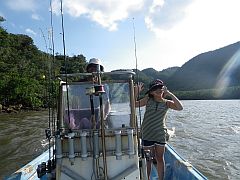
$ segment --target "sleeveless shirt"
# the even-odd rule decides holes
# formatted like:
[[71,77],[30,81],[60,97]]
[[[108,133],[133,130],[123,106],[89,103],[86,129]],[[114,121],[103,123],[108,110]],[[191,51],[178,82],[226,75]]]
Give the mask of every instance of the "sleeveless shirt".
[[152,141],[156,141],[160,143],[166,143],[166,137],[167,129],[165,124],[166,116],[168,109],[167,105],[166,104],[167,100],[160,102],[155,101],[153,98],[149,98],[147,103],[146,106],[144,117],[142,125],[142,139],[145,140]]

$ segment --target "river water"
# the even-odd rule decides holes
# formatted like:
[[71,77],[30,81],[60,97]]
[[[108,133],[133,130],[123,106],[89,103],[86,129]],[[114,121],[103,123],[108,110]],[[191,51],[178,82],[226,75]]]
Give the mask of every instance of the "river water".
[[[240,179],[240,117],[239,109],[240,107],[240,100],[204,100],[195,101],[182,101],[185,109],[181,112],[170,110],[168,114],[167,124],[169,128],[175,127],[175,133],[174,137],[170,139],[169,143],[174,147],[176,151],[192,164],[200,171],[211,180],[217,180],[221,179],[226,180],[236,180]],[[47,147],[47,141],[45,138],[45,130],[48,126],[48,111],[42,112],[23,112],[16,114],[0,114],[0,179],[4,178],[21,167],[35,157],[43,152]]]
[[26,163],[30,161],[35,157],[42,153],[48,146],[48,142],[45,138],[45,130],[48,126],[48,111],[42,111],[44,112],[38,111],[40,112],[22,112],[15,114],[0,114],[0,179],[5,179],[10,174],[14,172],[18,169],[25,165]]

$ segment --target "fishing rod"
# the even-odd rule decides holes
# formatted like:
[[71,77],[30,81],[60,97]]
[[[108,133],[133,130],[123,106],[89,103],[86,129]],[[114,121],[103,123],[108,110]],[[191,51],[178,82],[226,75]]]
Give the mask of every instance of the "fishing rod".
[[48,53],[48,48],[46,38],[44,34],[42,29],[40,28],[39,27],[40,33],[41,31],[42,37],[44,38],[44,42],[47,55]]
[[[46,138],[48,139],[49,147],[48,146],[49,154],[49,158],[47,162],[48,163],[44,162],[38,165],[36,172],[37,170],[37,175],[39,178],[46,174],[47,173],[51,174],[52,169],[55,168],[55,146],[53,146],[52,157],[51,154],[51,144],[52,134],[56,133],[55,132],[55,116],[53,100],[54,88],[53,84],[51,80],[55,77],[52,71],[54,59],[54,44],[53,35],[52,37],[52,43],[53,48],[51,49],[52,51],[52,62],[51,60],[49,64],[48,62],[48,74],[49,72],[48,79],[48,89],[47,87],[48,95],[48,110],[49,116],[48,123],[48,127],[49,128],[45,129]],[[41,28],[39,28],[43,36],[45,44],[46,49],[46,53],[50,56],[49,52],[48,54],[48,49],[46,39],[43,32]],[[52,34],[53,32],[52,11],[52,4],[51,0],[50,0],[51,16],[51,24]],[[53,144],[54,142],[54,137],[53,139]],[[51,125],[51,121],[52,123],[52,128]],[[51,117],[51,113],[52,111],[52,115]],[[51,45],[51,44],[49,45],[50,47]],[[54,157],[53,158],[53,159],[50,158]],[[50,61],[50,57],[49,58]],[[52,116],[52,120],[51,118]]]
[[[136,36],[135,30],[134,17],[133,20],[133,27],[134,41],[134,50],[135,54],[134,52],[135,56],[135,62],[136,66],[135,68],[136,70],[136,74],[137,84],[138,86],[140,82],[139,81],[138,65],[137,51]],[[138,87],[137,89],[138,91],[138,95],[137,99],[139,99],[140,95],[140,91]],[[141,111],[140,107],[140,106],[139,106],[138,110],[139,108],[140,118],[139,116],[140,120],[140,125],[141,123],[141,116],[140,109]],[[139,104],[140,105],[140,101]]]
[[[51,80],[50,82],[51,78],[51,75],[50,68],[48,65],[48,75],[49,73],[48,84],[49,86],[47,86],[48,97],[48,101],[49,103],[51,99],[50,95],[51,97],[50,93],[51,89],[48,87],[50,87]],[[46,52],[48,55],[48,57],[46,58],[50,59],[49,52],[49,47],[48,49],[46,38],[44,34],[42,29],[40,28],[39,28],[41,32],[42,36],[44,39],[45,46]],[[50,114],[49,114],[48,128],[51,129],[51,125]],[[49,144],[50,146],[50,141]],[[50,107],[49,105],[48,107]],[[50,109],[49,112],[50,113]]]
[[[61,32],[62,36],[63,50],[64,61],[65,77],[65,83],[66,81],[65,87],[66,85],[67,105],[67,112],[68,122],[70,125],[70,112],[69,108],[70,110],[69,101],[69,97],[68,82],[67,69],[68,71],[67,64],[66,52],[65,37],[64,24],[63,9],[63,0],[60,0],[61,9],[60,7],[61,15],[61,22],[62,34]],[[70,131],[71,133],[71,128]]]
[[[50,20],[51,32],[48,33],[51,33],[51,37],[47,36],[50,38],[51,42],[51,45],[49,41],[49,47],[53,46],[51,47],[53,48],[49,48],[52,52],[52,61],[50,61],[50,66],[49,64],[48,71],[49,75],[48,82],[50,89],[49,87],[48,98],[48,103],[49,123],[49,129],[45,130],[46,136],[48,138],[49,142],[49,161],[51,161],[51,147],[50,143],[51,135],[52,134],[51,129],[52,129],[54,133],[55,129],[55,114],[53,108],[54,110],[53,103],[54,99],[53,95],[54,89],[53,83],[51,81],[54,77],[53,70],[52,72],[53,65],[55,61],[54,52],[54,45],[53,32],[53,28],[52,11],[52,4],[51,0],[50,1]],[[44,35],[41,29],[45,42],[46,48],[47,48],[47,46],[46,40]],[[54,156],[54,149],[53,151],[53,158]],[[51,121],[52,123],[52,128],[51,125]],[[47,49],[47,53],[48,53],[48,49]],[[51,118],[52,116],[52,120]]]
[[[54,81],[56,76],[55,75],[55,70],[53,66],[55,61],[55,53],[53,29],[53,15],[52,4],[52,0],[49,0],[50,10],[50,23],[51,29],[49,32],[49,47],[52,47],[48,49],[53,51],[52,52],[52,61],[50,61],[49,70],[49,87],[52,87],[49,91],[49,100],[48,104],[49,112],[49,128],[45,130],[46,136],[48,138],[49,142],[49,159],[47,163],[47,167],[42,167],[43,164],[46,164],[44,161],[41,165],[38,165],[37,171],[38,177],[40,177],[45,174],[47,169],[47,174],[48,173],[51,173],[52,169],[55,168],[55,164],[57,153],[55,153],[56,149],[56,146],[53,146],[52,156],[53,158],[51,161],[51,144],[50,146],[52,135],[59,135],[60,137],[60,131],[56,132],[56,121],[54,108],[56,108],[56,97],[54,89]],[[66,68],[66,63],[65,44],[64,33],[62,4],[62,0],[61,0],[62,28],[63,42],[64,50],[65,70]],[[68,94],[68,90],[67,92],[68,112],[69,123],[70,122],[69,109]],[[45,37],[41,29],[40,29],[43,35],[45,42],[46,48],[47,48],[46,41]],[[53,144],[55,144],[55,138],[53,138]],[[66,82],[66,88],[67,86],[67,81]],[[67,74],[67,71],[64,73]],[[52,128],[51,125],[51,121],[52,123]],[[48,53],[48,50],[47,49],[47,53]],[[67,80],[67,76],[66,79]]]
[[[137,88],[138,92],[137,92],[138,94],[137,99],[141,98],[140,97],[140,91],[138,86],[140,82],[139,81],[138,65],[137,50],[136,40],[135,29],[134,18],[133,19],[133,27],[134,43],[135,60],[136,68],[135,66],[136,70],[136,74]],[[141,120],[142,122],[141,118],[141,114],[140,103],[139,101],[139,109],[138,107],[139,112],[139,116],[140,126],[141,124]],[[137,123],[137,129],[138,127],[138,121]]]
[[[48,123],[48,127],[49,128],[45,129],[46,138],[48,139],[49,148],[48,146],[49,152],[49,162],[51,159],[51,122],[50,113],[51,109],[50,111],[50,107],[48,104],[49,114]],[[48,93],[48,102],[50,102],[51,97],[50,93],[51,89],[49,88],[50,86],[51,81],[50,80],[50,68],[48,68],[49,77],[48,80],[48,86],[46,86],[46,90]],[[48,51],[48,48],[46,38],[41,28],[39,28],[44,39],[45,46],[47,55],[47,59],[50,59]]]
[[[54,77],[53,73],[54,71],[52,70],[54,62],[55,62],[55,55],[54,57],[55,52],[54,41],[53,36],[54,38],[53,26],[53,22],[52,5],[52,0],[50,0],[50,26],[49,35],[50,40],[49,44],[51,42],[50,50],[52,51],[52,60],[50,64],[49,71],[49,76],[50,76],[49,80],[49,84],[51,84],[51,90],[52,94],[54,91],[54,87],[52,82],[51,81]],[[50,109],[53,104],[54,97],[53,99],[52,95],[53,97],[53,93],[50,98],[49,106],[49,117],[51,117],[53,118],[55,115],[55,113],[53,111],[53,107],[52,106],[52,110],[50,113],[50,111]],[[54,129],[55,125],[53,124],[55,124],[55,120],[53,119],[52,118],[52,122],[53,131],[55,131]],[[50,114],[52,111],[52,117]]]
[[[133,31],[134,39],[133,37],[134,43],[135,60],[136,68],[135,66],[136,70],[136,74],[137,88],[137,95],[138,93],[137,100],[141,99],[140,98],[140,93],[139,84],[140,84],[139,80],[138,65],[137,50],[136,35],[135,30],[134,17],[133,20]],[[142,171],[142,177],[143,175],[142,179],[147,179],[146,168],[145,170],[143,169],[146,165],[146,161],[144,151],[143,146],[141,146],[139,134],[138,120],[136,121],[137,127],[137,134],[138,144],[139,152],[141,152]],[[140,125],[141,127],[142,123],[141,112],[140,102],[139,100],[138,109],[139,119]],[[142,131],[140,126],[141,137],[142,137]]]
[[[52,0],[49,0],[50,12],[50,30],[48,31],[49,49],[51,51],[52,61],[50,61],[48,69],[49,75],[49,81],[48,83],[50,88],[49,89],[48,103],[49,113],[49,130],[46,130],[46,136],[53,139],[52,140],[53,144],[55,144],[55,138],[52,138],[52,136],[56,131],[55,127],[56,123],[56,115],[55,110],[56,104],[56,95],[55,91],[56,91],[54,84],[55,76],[55,70],[54,66],[55,62],[55,47],[54,38],[53,21],[53,17]],[[50,140],[49,142],[49,153],[48,170],[49,174],[51,170],[51,169],[55,167],[55,146],[53,146],[52,156],[53,158],[51,163],[51,158],[50,153],[51,155],[51,151]]]

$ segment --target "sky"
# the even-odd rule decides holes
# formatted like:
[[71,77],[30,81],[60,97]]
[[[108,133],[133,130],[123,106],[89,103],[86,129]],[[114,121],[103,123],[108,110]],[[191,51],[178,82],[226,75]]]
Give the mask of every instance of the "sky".
[[64,54],[64,46],[66,55],[70,56],[83,54],[87,60],[94,58],[99,58],[104,65],[105,71],[109,71],[119,69],[135,69],[136,67],[141,70],[148,68],[153,68],[158,71],[175,66],[181,66],[192,58],[199,54],[217,49],[234,43],[240,41],[240,13],[239,9],[240,5],[240,0],[62,0],[62,7],[63,16],[61,16],[61,4],[60,0],[0,0],[0,15],[6,20],[0,25],[10,33],[17,34],[25,34],[33,38],[34,43],[40,50],[51,53],[53,48],[55,53]]

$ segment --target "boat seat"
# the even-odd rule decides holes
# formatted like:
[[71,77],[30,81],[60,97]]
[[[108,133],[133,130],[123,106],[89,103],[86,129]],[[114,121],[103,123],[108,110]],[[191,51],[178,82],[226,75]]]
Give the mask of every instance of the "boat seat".
[[118,112],[110,112],[107,119],[109,128],[116,128],[129,127],[130,125],[130,114],[126,113]]

